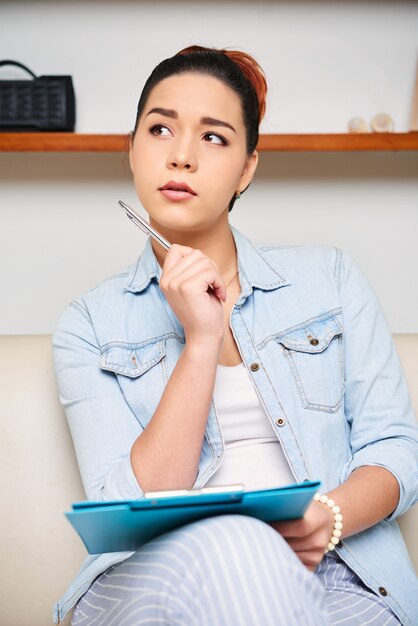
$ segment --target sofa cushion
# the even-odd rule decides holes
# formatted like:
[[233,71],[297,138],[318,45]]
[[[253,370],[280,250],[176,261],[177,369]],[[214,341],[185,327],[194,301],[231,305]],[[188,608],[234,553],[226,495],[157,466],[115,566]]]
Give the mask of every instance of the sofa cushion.
[[[33,336],[0,336],[0,395],[2,402],[0,421],[0,456],[2,463],[0,486],[3,499],[2,513],[1,554],[2,603],[0,609],[0,623],[9,626],[45,626],[52,622],[52,605],[62,594],[77,571],[86,553],[85,548],[62,513],[75,501],[85,499],[65,415],[58,399],[53,369],[50,334]],[[418,408],[418,370],[416,366],[418,350],[418,334],[412,335],[396,335],[395,339],[408,381],[414,405]],[[400,523],[415,565],[418,571],[418,506],[404,515]],[[71,623],[68,615],[62,624]]]

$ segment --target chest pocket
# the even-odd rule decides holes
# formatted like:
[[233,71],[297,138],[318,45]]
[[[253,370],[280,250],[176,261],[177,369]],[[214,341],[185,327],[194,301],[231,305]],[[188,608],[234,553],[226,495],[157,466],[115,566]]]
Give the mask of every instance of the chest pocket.
[[165,351],[163,342],[157,342],[136,348],[136,344],[124,343],[119,343],[116,345],[110,345],[103,353],[101,359],[101,368],[107,370],[133,378],[140,376],[146,372],[161,360],[165,355]]
[[117,376],[120,387],[125,399],[141,425],[145,428],[153,415],[163,394],[167,379],[165,365],[166,350],[164,341],[160,341],[140,346],[133,343],[119,343],[110,344],[102,353],[100,364],[102,369],[112,372]]
[[326,319],[310,320],[305,325],[301,324],[297,330],[276,338],[276,340],[281,346],[291,371],[301,401],[304,408],[314,410],[330,412],[336,412],[342,404],[344,389],[344,372],[342,334],[343,330],[339,314]]

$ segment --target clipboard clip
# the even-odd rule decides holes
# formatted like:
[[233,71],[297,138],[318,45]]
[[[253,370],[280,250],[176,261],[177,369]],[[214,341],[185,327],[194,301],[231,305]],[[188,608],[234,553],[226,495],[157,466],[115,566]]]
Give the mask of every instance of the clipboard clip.
[[199,489],[183,490],[174,490],[147,492],[144,493],[144,499],[137,500],[130,503],[132,510],[138,510],[144,507],[145,502],[154,506],[169,506],[167,507],[206,505],[214,504],[237,503],[241,502],[245,488],[243,484],[237,484],[215,487],[204,487]]

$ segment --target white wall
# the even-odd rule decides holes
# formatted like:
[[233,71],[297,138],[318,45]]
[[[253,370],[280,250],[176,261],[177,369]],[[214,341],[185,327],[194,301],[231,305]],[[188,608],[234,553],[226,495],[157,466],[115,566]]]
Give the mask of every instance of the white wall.
[[[393,116],[397,132],[408,130],[418,48],[418,2],[304,2],[244,1],[122,2],[78,1],[0,2],[0,58],[12,58],[28,64],[36,73],[72,73],[77,96],[77,132],[127,132],[133,125],[137,100],[144,82],[156,63],[189,44],[236,47],[252,53],[264,68],[269,84],[268,108],[261,132],[345,132],[348,119],[359,114],[368,120],[380,110]],[[132,262],[143,248],[144,236],[129,223],[115,203],[120,198],[136,204],[126,160],[121,154],[14,154],[0,153],[0,333],[50,333],[59,315],[71,299]],[[256,179],[231,213],[231,222],[254,239],[280,243],[337,245],[353,256],[366,272],[382,303],[393,332],[418,332],[418,289],[416,275],[418,264],[418,152],[404,153],[262,153]],[[22,75],[3,71],[1,77]]]

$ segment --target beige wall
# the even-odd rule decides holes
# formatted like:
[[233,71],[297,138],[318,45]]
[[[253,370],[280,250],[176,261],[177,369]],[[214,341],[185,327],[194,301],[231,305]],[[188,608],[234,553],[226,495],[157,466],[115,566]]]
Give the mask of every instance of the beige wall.
[[[77,131],[82,132],[127,132],[132,126],[141,85],[157,62],[189,44],[238,47],[255,55],[264,68],[269,82],[268,111],[261,132],[345,132],[348,118],[362,114],[368,122],[379,110],[391,113],[398,131],[407,131],[417,58],[418,4],[413,2],[263,2],[235,1],[179,2],[41,1],[0,3],[0,57],[20,60],[39,73],[72,73],[77,95]],[[0,283],[3,295],[0,308],[0,334],[50,333],[61,311],[72,298],[134,261],[144,243],[143,234],[129,223],[115,202],[120,198],[136,204],[126,160],[119,154],[4,154],[0,154]],[[231,213],[231,222],[255,240],[291,244],[323,244],[340,246],[359,263],[371,281],[383,305],[393,332],[418,332],[418,290],[416,272],[418,265],[418,152],[404,153],[348,153],[262,154],[255,181]]]

